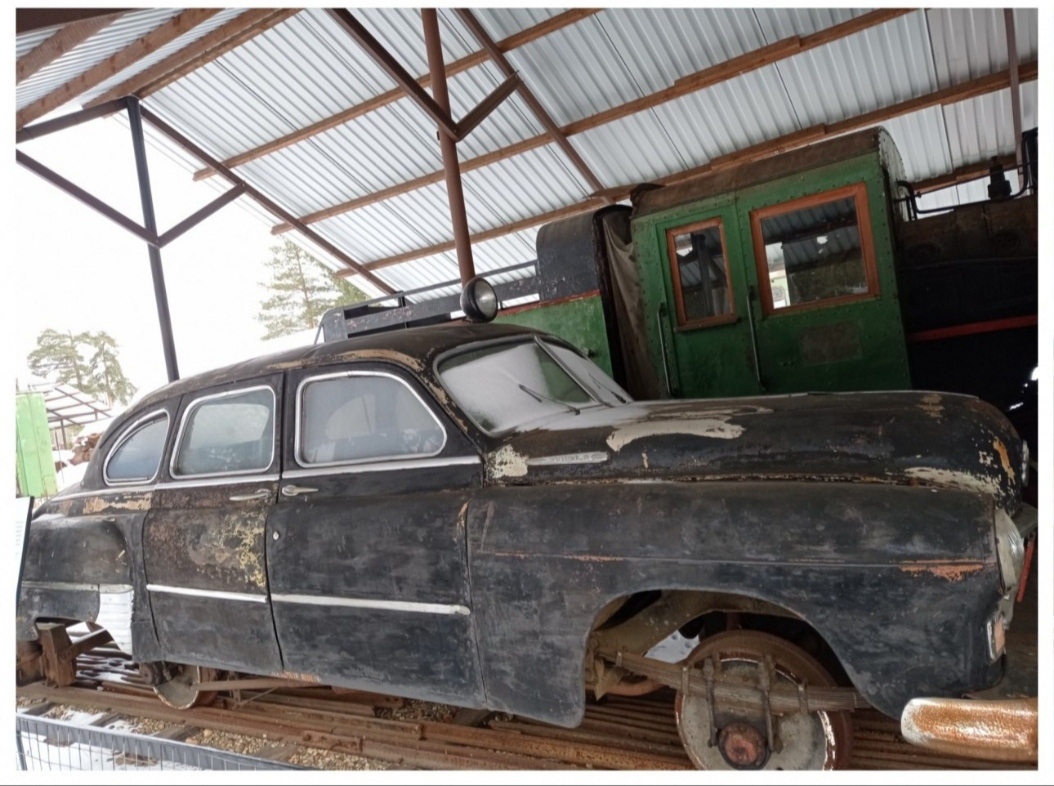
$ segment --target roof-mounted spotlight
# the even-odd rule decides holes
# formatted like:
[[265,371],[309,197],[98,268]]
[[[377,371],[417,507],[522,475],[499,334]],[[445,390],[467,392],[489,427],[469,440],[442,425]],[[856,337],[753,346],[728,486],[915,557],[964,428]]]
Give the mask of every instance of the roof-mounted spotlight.
[[465,313],[466,319],[471,322],[488,322],[494,319],[498,310],[498,298],[492,285],[483,276],[477,276],[466,282],[460,297],[461,310]]

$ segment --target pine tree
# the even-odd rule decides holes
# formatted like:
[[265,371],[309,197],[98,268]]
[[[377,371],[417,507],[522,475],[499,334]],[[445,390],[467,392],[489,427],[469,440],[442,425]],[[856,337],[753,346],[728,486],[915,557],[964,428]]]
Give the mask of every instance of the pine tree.
[[45,329],[38,335],[37,346],[27,357],[27,364],[32,374],[61,384],[70,385],[84,392],[90,376],[90,370],[79,349],[87,334],[81,333],[76,336],[71,332],[62,332],[52,329]]
[[27,363],[33,374],[60,384],[69,385],[86,394],[102,400],[111,405],[117,402],[126,405],[136,391],[136,387],[125,376],[118,360],[116,341],[106,331],[72,333],[72,331],[62,332],[52,329],[45,329],[38,335],[37,346],[27,357]]
[[137,389],[124,374],[117,357],[117,342],[105,331],[84,334],[89,348],[92,352],[89,362],[92,384],[94,395],[102,395],[109,404],[116,402],[127,404]]
[[335,275],[317,259],[287,239],[281,245],[271,247],[272,257],[266,264],[272,271],[271,281],[263,285],[272,295],[261,303],[261,311],[257,318],[266,328],[265,340],[315,328],[326,311],[336,305],[365,300],[366,296],[362,291]]

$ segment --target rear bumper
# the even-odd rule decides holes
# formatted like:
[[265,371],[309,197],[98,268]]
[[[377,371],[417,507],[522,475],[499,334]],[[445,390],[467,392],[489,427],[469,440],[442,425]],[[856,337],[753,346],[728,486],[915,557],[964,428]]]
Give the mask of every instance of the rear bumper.
[[1038,757],[1038,698],[1033,697],[1024,699],[983,700],[930,698],[914,699],[907,704],[901,716],[901,733],[908,742],[929,749],[958,756],[1009,762],[1036,762]]

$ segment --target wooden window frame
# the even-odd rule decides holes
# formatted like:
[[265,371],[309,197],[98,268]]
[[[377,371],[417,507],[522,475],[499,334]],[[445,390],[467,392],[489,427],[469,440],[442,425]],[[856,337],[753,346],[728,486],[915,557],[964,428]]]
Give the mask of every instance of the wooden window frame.
[[[688,330],[723,325],[733,323],[738,319],[736,311],[734,291],[723,222],[719,216],[667,229],[666,234],[668,257],[671,270],[673,289],[677,318],[677,330]],[[715,226],[719,229],[723,261],[727,280],[730,309],[729,313],[715,316],[689,320],[686,315],[679,266],[677,259],[675,238],[679,235],[690,234],[700,230],[711,228]]]
[[[834,189],[751,211],[750,216],[752,238],[763,314],[767,317],[840,305],[878,298],[880,290],[866,183],[861,183]],[[766,218],[816,206],[846,198],[853,198],[856,208],[857,226],[860,237],[867,292],[830,298],[776,308],[773,303],[767,258],[761,223]]]

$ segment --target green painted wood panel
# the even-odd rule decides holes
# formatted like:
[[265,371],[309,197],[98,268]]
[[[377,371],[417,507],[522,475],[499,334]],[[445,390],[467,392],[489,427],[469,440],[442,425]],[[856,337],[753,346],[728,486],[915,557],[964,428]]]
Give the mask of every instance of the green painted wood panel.
[[49,497],[57,493],[57,483],[46,409],[43,395],[38,393],[18,393],[16,397],[16,473],[19,493],[23,496]]
[[494,320],[499,323],[513,324],[549,332],[569,342],[584,352],[595,363],[608,374],[612,373],[611,356],[602,301],[598,294],[571,300],[533,307],[507,314],[501,314]]

